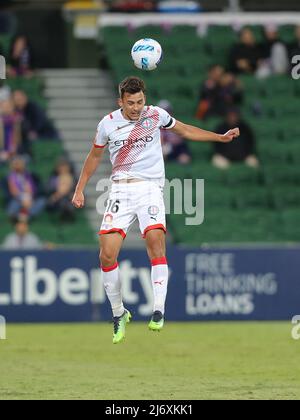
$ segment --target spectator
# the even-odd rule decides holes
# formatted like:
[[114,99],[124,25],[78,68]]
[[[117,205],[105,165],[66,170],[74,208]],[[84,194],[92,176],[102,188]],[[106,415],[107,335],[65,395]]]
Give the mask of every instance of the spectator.
[[210,67],[207,80],[204,83],[201,89],[200,94],[200,99],[198,107],[196,114],[196,117],[200,119],[204,119],[205,117],[210,115],[219,114],[219,110],[220,104],[219,100],[220,86],[220,82],[221,78],[224,73],[224,68],[218,64]]
[[35,217],[45,208],[45,198],[40,195],[39,181],[38,178],[26,170],[26,166],[24,158],[20,157],[13,158],[11,165],[11,171],[8,176],[7,181],[7,185],[9,202],[7,210],[9,217],[16,219],[21,212],[27,214],[31,217]]
[[290,44],[289,44],[288,48],[290,61],[291,63],[292,58],[297,55],[300,55],[300,25],[295,27],[295,41]]
[[288,52],[287,48],[283,42],[279,38],[277,27],[273,25],[268,25],[265,29],[264,33],[265,39],[261,45],[261,51],[262,59],[259,66],[257,73],[257,77],[265,77],[274,74],[282,74],[287,73],[289,67],[288,58]]
[[49,179],[48,186],[49,193],[50,195],[48,199],[47,209],[51,212],[55,212],[59,213],[61,219],[65,221],[73,220],[74,216],[74,208],[71,203],[71,199],[73,195],[74,191],[75,181],[73,173],[71,166],[68,161],[62,159],[57,165],[53,176]]
[[240,42],[232,47],[229,58],[229,64],[230,70],[235,74],[239,74],[243,73],[247,74],[254,74],[258,67],[261,56],[261,52],[259,47],[256,42],[253,32],[250,28],[245,28],[241,31],[240,38]]
[[21,76],[33,76],[33,61],[32,50],[29,44],[27,37],[23,35],[18,35],[12,43],[12,44],[9,56],[9,62],[8,73],[10,77]]
[[[191,162],[191,157],[186,141],[182,137],[175,133],[170,130],[165,130],[161,129],[161,138],[162,144],[163,154],[166,160],[171,161],[176,161],[181,164],[187,164]],[[170,103],[166,99],[159,102],[158,106],[164,109],[168,112],[172,114],[172,107]]]
[[201,90],[199,106],[196,115],[197,118],[202,119],[212,116],[224,116],[228,108],[241,103],[243,98],[243,89],[240,81],[232,73],[226,72],[224,70],[221,66],[215,65],[210,69],[208,78],[205,82]]
[[226,115],[226,121],[217,127],[216,132],[224,133],[233,128],[238,126],[240,129],[240,136],[238,141],[226,144],[224,143],[214,143],[214,155],[212,161],[213,165],[221,169],[226,169],[230,166],[232,162],[244,162],[248,166],[255,168],[259,166],[259,161],[255,154],[255,138],[252,130],[246,122],[241,119],[239,111],[235,108],[231,108]]
[[4,241],[2,248],[5,250],[39,250],[43,248],[42,244],[38,237],[29,231],[29,226],[26,218],[20,218],[15,225],[15,232],[8,235]]
[[15,155],[21,142],[21,131],[20,127],[21,123],[20,116],[16,112],[12,100],[8,99],[0,102],[0,161],[4,162],[8,160]]
[[58,134],[52,124],[47,117],[43,109],[38,105],[32,101],[29,100],[25,92],[19,90],[13,91],[13,100],[16,108],[23,118],[22,129],[23,136],[26,141],[30,141],[38,139],[58,139]]
[[241,82],[233,73],[227,72],[222,75],[220,82],[220,88],[219,101],[221,102],[220,111],[220,116],[225,116],[229,108],[232,108],[232,106],[241,104],[243,100],[243,88]]

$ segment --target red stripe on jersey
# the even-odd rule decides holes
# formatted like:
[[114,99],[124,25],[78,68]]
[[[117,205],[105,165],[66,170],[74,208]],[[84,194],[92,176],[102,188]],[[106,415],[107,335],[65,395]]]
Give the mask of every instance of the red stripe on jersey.
[[112,118],[113,120],[113,115],[112,114],[109,115],[111,120]]
[[[147,136],[151,136],[158,127],[159,119],[159,112],[155,110],[148,115],[147,111],[143,113],[139,122],[137,122],[134,128],[131,132],[128,138],[128,144],[122,147],[119,151],[117,155],[114,163],[113,174],[120,170],[124,172],[128,172],[131,168],[134,163],[137,162],[139,156],[144,149],[141,147],[133,147],[137,144],[133,142],[137,139],[141,139]],[[142,122],[145,118],[149,118],[153,121],[153,125],[151,128],[143,127]]]
[[97,148],[101,148],[101,149],[106,147],[106,145],[103,146],[101,145],[94,144],[94,147]]

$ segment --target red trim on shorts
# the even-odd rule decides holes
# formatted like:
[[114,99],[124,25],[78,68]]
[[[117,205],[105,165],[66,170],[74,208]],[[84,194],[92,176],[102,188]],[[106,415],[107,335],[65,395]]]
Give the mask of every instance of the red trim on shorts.
[[112,233],[115,233],[116,232],[120,234],[123,238],[124,239],[126,238],[126,234],[122,229],[114,228],[113,229],[107,230],[99,230],[101,231],[97,233],[100,235]]
[[103,272],[110,272],[114,270],[118,267],[118,262],[116,262],[113,266],[107,267],[103,267],[103,266],[101,267]]
[[95,144],[94,145],[95,148],[100,148],[101,149],[106,147],[106,145],[103,146]]
[[160,257],[162,258],[158,258],[151,260],[151,265],[153,266],[162,265],[166,265],[168,264],[167,259],[166,257]]
[[162,229],[165,233],[167,232],[166,227],[162,224],[155,224],[157,225],[152,225],[147,227],[144,231],[143,235],[142,235],[145,240],[146,234],[147,232],[153,230],[158,229]]

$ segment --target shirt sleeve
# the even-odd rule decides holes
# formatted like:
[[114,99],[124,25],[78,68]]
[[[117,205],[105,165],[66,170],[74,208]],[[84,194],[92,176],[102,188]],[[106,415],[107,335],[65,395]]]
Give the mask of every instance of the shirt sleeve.
[[160,128],[165,129],[170,129],[174,127],[176,123],[176,119],[171,116],[168,112],[161,108],[157,107],[155,108],[158,110],[160,118],[160,124],[161,124]]
[[108,141],[108,137],[105,129],[104,118],[98,125],[95,139],[94,143],[94,147],[97,148],[103,148],[107,145]]

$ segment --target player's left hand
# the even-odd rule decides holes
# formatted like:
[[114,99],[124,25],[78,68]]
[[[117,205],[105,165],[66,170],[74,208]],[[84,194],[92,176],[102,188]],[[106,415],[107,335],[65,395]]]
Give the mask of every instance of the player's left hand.
[[240,133],[240,132],[239,128],[235,128],[228,131],[228,132],[223,135],[220,136],[220,141],[226,143],[230,142],[235,138],[239,137]]

